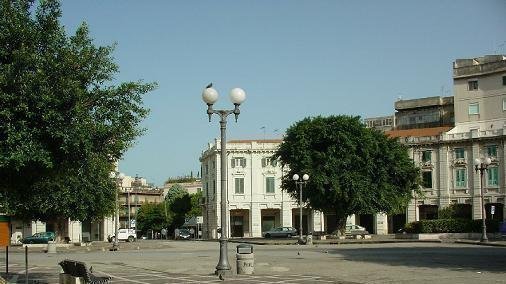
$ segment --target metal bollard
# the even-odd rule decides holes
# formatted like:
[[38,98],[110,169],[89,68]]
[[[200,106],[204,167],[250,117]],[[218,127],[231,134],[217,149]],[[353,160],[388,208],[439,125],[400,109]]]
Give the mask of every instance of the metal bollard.
[[237,245],[236,250],[237,248],[236,258],[237,274],[253,274],[254,270],[254,259],[253,246],[248,244],[239,244],[241,245]]

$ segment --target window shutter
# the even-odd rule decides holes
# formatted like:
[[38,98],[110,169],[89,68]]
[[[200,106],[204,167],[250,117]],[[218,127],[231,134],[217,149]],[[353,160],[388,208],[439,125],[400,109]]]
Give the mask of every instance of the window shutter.
[[243,158],[241,160],[241,165],[243,168],[246,167],[246,160],[247,159]]

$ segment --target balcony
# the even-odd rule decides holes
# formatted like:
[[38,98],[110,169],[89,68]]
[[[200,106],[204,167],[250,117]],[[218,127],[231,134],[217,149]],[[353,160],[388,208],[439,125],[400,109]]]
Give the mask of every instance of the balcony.
[[456,133],[451,134],[447,133],[442,134],[443,137],[442,137],[444,141],[467,140],[467,139],[476,138],[486,138],[491,137],[502,136],[504,132],[504,129],[496,129],[492,130],[479,130],[466,132]]

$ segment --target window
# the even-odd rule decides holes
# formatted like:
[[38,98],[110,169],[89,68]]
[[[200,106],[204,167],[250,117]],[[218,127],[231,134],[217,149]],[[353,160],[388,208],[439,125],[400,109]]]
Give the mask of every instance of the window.
[[208,174],[209,172],[209,168],[207,164],[205,166],[205,174]]
[[262,163],[262,167],[268,167],[266,166],[270,165],[274,167],[277,166],[277,161],[276,159],[265,157],[267,158],[262,158],[261,163]]
[[422,162],[430,162],[431,160],[431,151],[429,150],[425,151],[423,151],[422,154]]
[[468,109],[468,114],[470,115],[474,115],[479,114],[479,104],[477,103],[470,103]]
[[423,173],[422,171],[423,187],[426,188],[432,188],[432,171],[424,171]]
[[266,177],[266,193],[275,193],[275,181],[274,177]]
[[502,82],[503,86],[506,86],[506,76],[503,76],[502,78]]
[[246,167],[246,159],[242,157],[236,157],[231,159],[231,166],[232,168],[239,167]]
[[455,154],[455,158],[458,159],[464,159],[465,157],[465,153],[463,148],[455,148],[454,150]]
[[235,178],[235,193],[238,194],[244,194],[244,178]]
[[487,170],[487,185],[490,186],[498,186],[498,167],[489,167]]
[[497,146],[495,145],[490,145],[488,146],[487,147],[487,151],[488,157],[497,157]]
[[506,109],[506,99],[503,99],[503,111],[505,111]]
[[466,185],[466,169],[464,168],[460,168],[455,170],[455,186],[458,187],[465,187]]
[[472,81],[468,81],[468,90],[470,91],[474,90],[478,90],[478,81],[476,80],[470,80]]

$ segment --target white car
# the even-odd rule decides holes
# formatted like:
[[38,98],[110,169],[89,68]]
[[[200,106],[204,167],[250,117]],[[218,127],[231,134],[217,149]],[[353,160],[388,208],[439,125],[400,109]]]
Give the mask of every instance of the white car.
[[352,224],[348,224],[347,226],[346,224],[345,234],[348,235],[365,235],[369,234],[367,230],[363,227],[358,225]]
[[[118,232],[118,241],[123,241],[132,242],[137,240],[135,229],[119,229]],[[108,239],[109,242],[114,242],[115,238],[114,234],[113,236],[109,236]]]

